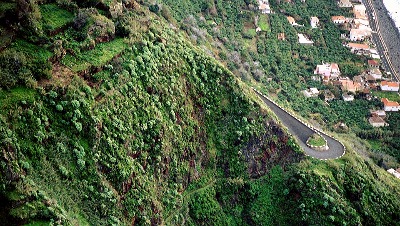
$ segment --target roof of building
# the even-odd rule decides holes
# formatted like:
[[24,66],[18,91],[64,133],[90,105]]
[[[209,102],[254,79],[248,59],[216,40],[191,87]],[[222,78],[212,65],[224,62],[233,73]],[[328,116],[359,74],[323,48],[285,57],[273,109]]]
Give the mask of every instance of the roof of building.
[[370,71],[371,74],[382,75],[382,72],[377,68],[375,68],[371,70]]
[[259,7],[260,10],[270,9],[270,6],[267,4],[260,4]]
[[361,4],[357,4],[353,5],[353,7],[354,11],[358,11],[365,12],[366,10],[366,9],[365,5]]
[[362,92],[364,94],[370,94],[370,89],[368,88],[364,88]]
[[394,82],[382,81],[381,83],[381,87],[383,86],[394,87],[392,88],[397,88],[399,87],[399,83],[398,82]]
[[370,110],[371,115],[386,116],[386,112],[383,110]]
[[331,17],[332,21],[339,20],[345,20],[347,19],[343,16],[333,16]]
[[368,60],[368,65],[375,66],[379,66],[379,63],[377,61],[373,60]]
[[350,0],[340,0],[340,3],[345,4],[351,4]]
[[354,76],[353,79],[354,82],[363,82],[363,80],[362,76],[358,75],[360,76]]
[[319,22],[319,21],[318,17],[311,17],[311,22],[315,22],[313,23]]
[[291,24],[296,22],[294,18],[290,16],[288,16],[287,19],[289,22],[290,24],[291,22]]
[[365,50],[369,49],[369,46],[367,44],[355,43],[348,43],[347,45],[349,46],[347,47],[359,49],[363,49]]
[[298,34],[299,42],[299,43],[304,44],[311,44],[315,43],[313,41],[308,39],[304,34]]
[[279,40],[284,40],[285,38],[285,33],[279,33],[278,32],[277,37]]
[[346,94],[342,94],[342,96],[344,99],[353,98],[355,97],[352,95]]
[[344,89],[351,90],[359,90],[361,87],[362,86],[361,83],[357,82],[354,82],[350,80],[342,80],[341,83]]
[[369,122],[372,124],[375,123],[385,123],[385,122],[381,117],[377,116],[373,116],[369,118]]
[[369,27],[369,20],[365,18],[356,18],[358,19],[353,19],[354,24],[357,25],[363,25]]
[[367,35],[368,31],[364,29],[351,29],[350,32],[351,35],[360,35],[364,36]]
[[318,94],[319,92],[320,91],[316,88],[310,88],[310,90],[309,88],[310,92]]
[[385,107],[398,107],[400,106],[398,102],[388,100],[387,98],[382,98],[381,100],[383,103]]
[[370,74],[369,74],[367,75],[366,76],[366,80],[369,81],[376,81],[376,78]]
[[337,69],[335,70],[339,69],[339,67],[337,63],[331,63],[331,69]]

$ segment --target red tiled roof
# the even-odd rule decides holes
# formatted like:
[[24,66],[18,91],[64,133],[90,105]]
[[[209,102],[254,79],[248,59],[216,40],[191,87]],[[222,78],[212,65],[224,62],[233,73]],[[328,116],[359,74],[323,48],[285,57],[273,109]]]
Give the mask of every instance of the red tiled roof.
[[382,81],[381,83],[381,87],[384,86],[392,87],[396,88],[399,87],[399,83],[395,82]]
[[391,101],[386,98],[382,98],[381,100],[386,108],[386,106],[389,107],[396,107],[400,106],[398,102]]
[[350,48],[365,49],[369,49],[369,46],[367,44],[353,43],[348,43],[348,45]]
[[333,16],[331,17],[333,21],[338,20],[343,20],[347,19],[343,16]]
[[368,60],[368,65],[374,66],[378,66],[379,64],[377,61],[373,60]]

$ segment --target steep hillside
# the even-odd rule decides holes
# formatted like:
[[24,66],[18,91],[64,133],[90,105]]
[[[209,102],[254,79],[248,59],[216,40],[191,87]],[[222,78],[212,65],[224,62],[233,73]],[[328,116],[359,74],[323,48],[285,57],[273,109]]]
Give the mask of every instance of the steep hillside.
[[[343,159],[324,162],[305,157],[293,138],[256,96],[232,71],[236,73],[228,44],[215,48],[213,38],[206,36],[194,44],[194,37],[181,21],[186,13],[194,13],[200,7],[211,16],[221,13],[214,10],[212,1],[182,1],[181,10],[174,9],[177,3],[166,1],[164,5],[137,1],[48,1],[19,0],[0,3],[1,40],[7,40],[0,47],[0,173],[0,225],[260,225],[388,225],[395,225],[400,217],[400,183],[353,150],[366,150],[362,143],[357,146],[345,136],[339,137],[347,143],[348,153]],[[215,1],[219,7],[231,8],[225,11],[226,19],[235,16],[236,4],[247,7],[249,2],[235,1],[230,5]],[[236,26],[227,22],[224,26],[228,32]]]
[[[43,39],[54,47],[34,41],[34,38],[16,39],[1,55],[10,61],[14,54],[28,62],[18,68],[24,67],[35,76],[31,65],[35,65],[34,53],[39,51],[46,52],[45,59],[52,58],[51,71],[47,79],[37,78],[37,82],[19,77],[12,83],[2,83],[1,99],[2,183],[2,198],[7,204],[1,215],[2,222],[6,223],[11,216],[17,224],[38,220],[51,221],[63,224],[162,224],[167,218],[172,220],[180,216],[189,221],[189,216],[175,211],[177,207],[188,205],[190,194],[197,194],[196,189],[204,183],[214,184],[220,178],[248,178],[247,169],[253,174],[264,175],[271,166],[267,162],[291,162],[300,158],[293,150],[294,143],[260,106],[253,94],[241,85],[230,72],[213,59],[205,55],[179,35],[162,20],[139,6],[134,11],[126,6],[127,18],[141,27],[124,38],[111,31],[115,22],[98,13],[98,9],[75,11],[74,27],[66,27],[67,22],[54,25],[59,34],[40,34]],[[267,152],[278,157],[264,158],[258,161],[259,166],[246,166],[244,153],[250,158],[263,154],[256,151],[249,154],[245,148],[249,142],[264,147]],[[40,5],[43,24],[47,22],[44,9],[51,8],[61,12],[66,11],[54,4]],[[86,40],[80,39],[79,32],[88,34]],[[93,46],[85,47],[87,39],[91,39]],[[95,37],[89,32],[94,29],[99,29]],[[202,207],[192,207],[193,211],[203,211]],[[212,201],[218,206],[213,191]],[[196,213],[194,219],[204,219]],[[22,37],[28,33],[20,30]],[[99,24],[112,32],[107,32]],[[207,189],[204,195],[210,196]]]

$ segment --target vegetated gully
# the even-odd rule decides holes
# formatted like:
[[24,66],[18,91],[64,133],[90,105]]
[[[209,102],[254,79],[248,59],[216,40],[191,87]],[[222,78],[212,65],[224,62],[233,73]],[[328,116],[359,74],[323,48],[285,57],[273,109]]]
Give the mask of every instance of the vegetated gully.
[[300,145],[306,154],[312,157],[323,160],[333,159],[340,158],[345,152],[345,148],[340,142],[329,136],[321,133],[320,135],[326,139],[329,149],[325,151],[318,151],[311,148],[306,145],[306,141],[311,135],[315,133],[315,131],[298,120],[283,110],[275,104],[260,94],[256,90],[256,92],[263,101],[277,116],[281,121],[288,129],[291,134],[296,137]]

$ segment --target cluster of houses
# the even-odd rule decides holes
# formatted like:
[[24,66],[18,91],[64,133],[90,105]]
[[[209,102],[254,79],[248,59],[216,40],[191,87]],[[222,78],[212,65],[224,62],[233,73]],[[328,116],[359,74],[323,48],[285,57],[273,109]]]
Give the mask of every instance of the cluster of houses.
[[[340,76],[340,70],[338,64],[334,63],[324,63],[316,67],[314,74],[320,76],[320,77],[313,76],[314,80],[320,79],[325,84],[332,84],[340,87],[343,93],[342,97],[344,101],[354,101],[354,93],[363,93],[366,97],[370,99],[369,92],[380,87],[381,91],[392,92],[399,92],[399,82],[384,80],[382,73],[379,69],[379,63],[376,59],[380,58],[376,49],[372,48],[367,44],[363,42],[372,35],[372,29],[370,28],[365,6],[360,2],[354,4],[348,0],[340,0],[338,4],[341,7],[351,7],[355,18],[347,18],[340,15],[331,17],[332,23],[345,25],[349,30],[350,35],[345,38],[349,41],[344,45],[349,48],[352,53],[356,54],[369,56],[371,59],[367,61],[369,68],[368,70],[357,76],[352,79]],[[386,126],[389,125],[385,122],[386,112],[391,111],[400,111],[400,106],[398,102],[392,101],[382,97],[383,109],[371,111],[371,116],[368,120],[372,126],[377,127]],[[307,97],[312,97],[320,95],[310,89],[302,92]],[[331,92],[324,91],[325,100],[331,100],[332,98]],[[313,21],[317,22],[314,18]]]
[[[366,7],[362,4],[355,4],[357,5],[352,5],[354,18],[347,18],[343,16],[340,15],[331,17],[332,22],[336,24],[347,25],[346,27],[350,32],[349,36],[347,38],[351,41],[355,42],[356,41],[363,41],[368,38],[372,35],[372,30],[370,27],[369,22],[366,11]],[[348,3],[343,3],[346,4]]]
[[349,30],[349,36],[345,35],[341,37],[350,41],[345,45],[352,51],[350,52],[360,55],[365,55],[370,57],[374,59],[379,59],[380,57],[376,49],[372,48],[368,45],[360,42],[365,41],[371,37],[372,33],[367,15],[366,8],[362,3],[358,3],[353,5],[350,1],[346,0],[342,0],[338,3],[340,7],[352,7],[352,11],[354,16],[353,18],[347,18],[341,15],[331,17],[332,22],[336,24],[343,25],[344,29]]
[[[344,45],[354,54],[367,56],[371,59],[367,61],[369,68],[358,76],[354,76],[353,79],[346,77],[342,77],[338,63],[323,63],[316,66],[312,79],[321,81],[325,84],[330,84],[339,87],[342,92],[341,98],[345,101],[353,101],[356,93],[362,94],[362,96],[371,101],[370,90],[377,90],[378,86],[382,92],[399,92],[399,82],[390,81],[384,78],[382,73],[379,68],[380,63],[376,60],[380,58],[377,50],[369,45],[372,32],[367,15],[366,8],[360,0],[338,0],[339,7],[352,8],[354,18],[350,18],[340,15],[330,17],[332,22],[349,31],[349,35],[343,35],[340,37],[347,40]],[[383,109],[377,109],[370,110],[370,115],[367,121],[374,127],[381,127],[388,126],[386,120],[386,112],[396,112],[400,111],[400,103],[382,97]],[[331,90],[327,89],[321,91],[316,88],[309,88],[309,89],[301,91],[304,96],[308,98],[314,98],[322,95],[326,102],[339,98],[333,94]],[[307,45],[314,45],[313,41],[309,39],[305,34],[298,33],[298,40],[300,44]],[[264,13],[272,13],[267,0],[259,0],[259,9]],[[320,24],[319,17],[313,16],[310,19],[310,25],[312,29],[318,28]],[[293,26],[304,26],[297,23],[294,17],[287,16],[288,23]],[[390,169],[387,171],[400,179],[400,168],[396,170]],[[278,33],[278,40],[285,40],[285,33]]]
[[[338,63],[324,63],[316,66],[314,73],[313,79],[321,81],[325,84],[330,84],[339,87],[342,92],[342,99],[345,101],[353,101],[355,93],[360,93],[368,99],[371,99],[370,94],[370,90],[376,90],[379,86],[381,91],[388,92],[399,92],[399,83],[391,81],[383,80],[382,74],[378,67],[379,67],[379,63],[375,60],[368,60],[369,70],[368,70],[357,76],[355,76],[351,79],[347,77],[342,77]],[[389,100],[386,98],[382,98],[383,108],[382,110],[377,110],[371,111],[371,116],[369,119],[370,124],[375,127],[387,126],[388,124],[384,120],[386,116],[385,112],[392,111],[400,111],[400,104],[397,102]],[[326,102],[336,98],[331,91],[327,90],[320,91],[316,88],[310,88],[307,90],[303,90],[302,93],[306,98],[317,97],[322,93]]]
[[[372,34],[372,29],[370,28],[369,21],[367,16],[366,7],[358,0],[352,1],[358,4],[354,4],[348,0],[339,0],[339,6],[344,7],[352,7],[352,9],[354,16],[353,18],[347,18],[341,15],[333,16],[331,18],[333,23],[338,24],[346,25],[346,27],[349,31],[349,36],[344,35],[343,38],[345,38],[352,42],[356,42],[363,41],[369,38]],[[349,48],[354,48],[355,53],[362,54],[360,53],[368,54],[373,57],[380,57],[376,50],[365,46],[358,46],[350,43]],[[313,45],[314,42],[305,35],[298,33],[298,39],[300,44],[309,45]],[[312,16],[310,19],[310,24],[311,28],[318,28],[320,22],[318,17]],[[294,26],[305,26],[303,25],[299,25],[296,21],[292,16],[287,16],[288,23]],[[259,0],[260,2],[263,0]]]
[[[300,44],[307,45],[313,45],[314,43],[313,41],[309,39],[306,35],[299,33],[298,34],[298,40]],[[311,28],[318,28],[319,24],[319,20],[318,17],[312,17],[311,16],[310,21]],[[294,18],[291,16],[287,16],[287,19],[290,25],[295,26],[303,26],[305,25],[301,25],[296,22],[295,18]]]

